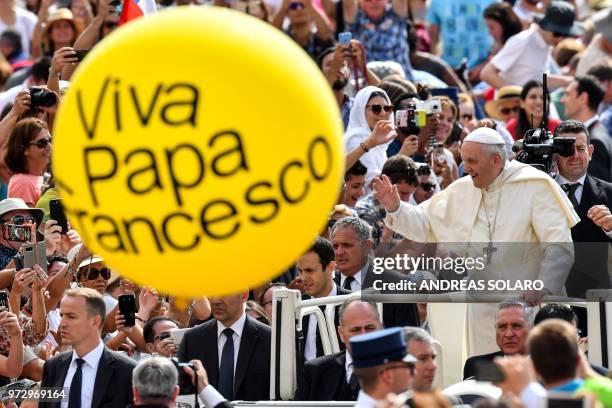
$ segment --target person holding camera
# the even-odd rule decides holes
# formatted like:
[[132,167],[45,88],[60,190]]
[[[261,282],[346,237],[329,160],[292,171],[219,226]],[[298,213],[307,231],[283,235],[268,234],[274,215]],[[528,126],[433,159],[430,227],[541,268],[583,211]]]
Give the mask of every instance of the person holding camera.
[[[283,0],[281,7],[272,20],[272,24],[279,29],[283,30],[283,25],[285,18],[289,18],[289,25],[285,31],[285,33],[304,49],[314,60],[327,48],[333,46],[333,32],[326,17],[322,11],[313,6],[313,0]],[[313,31],[313,22],[315,28]]]
[[387,147],[396,135],[392,112],[394,108],[385,91],[377,87],[369,86],[359,91],[355,97],[354,104],[351,110],[348,128],[344,135],[345,147],[348,153],[347,158],[346,168],[350,168],[358,159],[367,168],[366,179],[366,190],[370,191],[370,183],[375,176],[379,175],[387,158]]
[[29,207],[34,207],[40,196],[43,183],[43,176],[48,169],[51,157],[51,135],[46,123],[39,119],[30,118],[19,121],[9,136],[4,162],[13,173],[8,183],[8,193],[9,197],[21,198]]

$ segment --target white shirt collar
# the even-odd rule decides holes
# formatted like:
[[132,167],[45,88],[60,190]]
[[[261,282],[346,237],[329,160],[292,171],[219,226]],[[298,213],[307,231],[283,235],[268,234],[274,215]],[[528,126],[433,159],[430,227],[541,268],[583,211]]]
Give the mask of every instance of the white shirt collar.
[[352,366],[353,362],[351,354],[347,351],[346,352],[346,360],[345,367],[347,371],[350,366]]
[[[362,269],[352,276],[359,284],[360,288],[361,286],[362,279],[361,279],[363,268]],[[344,287],[344,281],[348,277],[340,272],[339,271],[341,278],[341,286]]]
[[358,396],[357,402],[355,406],[355,407],[366,408],[374,408],[378,402],[378,401],[373,398],[367,394],[362,390],[360,390]]
[[97,369],[100,360],[104,349],[104,343],[101,341],[99,341],[98,345],[83,357],[79,357],[76,351],[74,349],[72,355],[72,360],[71,365],[77,358],[82,358],[89,365],[95,369]]
[[590,126],[595,122],[599,120],[599,116],[597,115],[594,116],[584,122],[584,126],[588,128]]
[[581,177],[577,180],[573,182],[571,182],[564,178],[561,174],[556,174],[558,175],[554,178],[560,186],[564,184],[571,184],[578,183],[582,186],[584,186],[585,181],[586,177],[586,174]]
[[[244,327],[246,319],[246,313],[243,312],[242,316],[235,322],[229,327],[234,331],[235,335],[236,334],[240,337],[242,337],[242,334]],[[224,325],[224,324],[217,320],[217,326],[218,338],[222,335],[223,331],[228,327]]]

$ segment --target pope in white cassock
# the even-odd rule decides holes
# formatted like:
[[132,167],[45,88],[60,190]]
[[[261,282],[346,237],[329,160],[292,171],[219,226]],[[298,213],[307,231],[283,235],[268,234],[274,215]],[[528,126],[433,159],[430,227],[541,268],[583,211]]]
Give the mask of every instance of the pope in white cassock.
[[[460,149],[465,171],[470,177],[464,177],[452,183],[449,187],[417,206],[412,206],[401,201],[396,188],[386,176],[374,179],[373,186],[375,196],[388,213],[384,223],[392,230],[411,240],[419,242],[479,243],[479,250],[489,256],[493,265],[504,256],[495,252],[499,243],[531,243],[522,246],[527,255],[504,257],[506,263],[520,258],[521,265],[504,265],[505,273],[511,270],[515,278],[526,279],[541,279],[544,284],[544,291],[524,293],[524,299],[531,303],[537,302],[544,294],[562,294],[565,282],[573,261],[573,249],[571,245],[553,245],[572,242],[571,229],[579,220],[568,198],[556,183],[545,173],[525,164],[507,160],[504,140],[495,129],[482,127],[475,130],[466,137]],[[534,256],[530,247],[542,246],[540,256]],[[493,325],[487,328],[490,337]],[[534,263],[536,271],[526,272],[529,268],[534,269]]]

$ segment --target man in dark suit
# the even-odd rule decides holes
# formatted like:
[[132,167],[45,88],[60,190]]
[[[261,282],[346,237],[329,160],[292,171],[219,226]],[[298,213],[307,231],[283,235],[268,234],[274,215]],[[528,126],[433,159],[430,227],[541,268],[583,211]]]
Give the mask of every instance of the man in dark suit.
[[298,372],[298,387],[294,399],[300,401],[347,401],[356,400],[359,389],[359,385],[353,372],[349,340],[353,336],[382,329],[382,325],[376,305],[356,299],[352,299],[345,302],[340,308],[340,323],[338,327],[338,333],[342,342],[345,346],[346,350],[309,361],[305,365],[303,371]]
[[[98,408],[105,407],[124,407],[132,402],[132,372],[136,364],[134,361],[106,348],[100,337],[100,330],[106,314],[104,298],[96,291],[87,287],[67,290],[60,304],[60,326],[63,345],[72,345],[73,351],[62,353],[48,360],[43,367],[42,387],[62,388],[68,392],[68,407]],[[41,402],[38,407],[60,407],[60,402]]]
[[245,312],[245,304],[248,299],[248,292],[222,297],[215,297],[210,299],[211,306],[214,319],[193,328],[186,332],[182,341],[177,355],[180,361],[200,360],[207,370],[210,383],[228,400],[245,400],[249,401],[270,400],[270,370],[271,328],[247,316]]
[[611,285],[608,267],[608,251],[610,244],[610,233],[605,232],[612,230],[610,210],[612,195],[612,184],[587,174],[587,169],[595,159],[595,153],[597,148],[593,146],[588,130],[583,124],[575,120],[567,120],[558,125],[555,132],[555,137],[572,137],[576,138],[573,155],[568,157],[555,155],[558,173],[555,179],[568,196],[581,220],[572,229],[572,238],[575,243],[575,258],[573,266],[566,282],[566,289],[569,296],[582,298],[586,298],[586,291],[590,289],[609,289]]
[[464,380],[475,376],[476,372],[475,368],[478,362],[483,362],[492,361],[496,356],[513,355],[521,355],[526,354],[526,340],[530,330],[530,319],[527,307],[523,302],[511,299],[502,302],[497,305],[496,319],[495,323],[496,341],[500,351],[483,355],[474,356],[467,359],[464,366]]
[[[299,281],[303,285],[304,291],[303,299],[319,298],[331,296],[351,294],[351,292],[337,286],[332,279],[336,264],[334,260],[334,250],[332,244],[326,239],[321,237],[317,237],[312,247],[301,257],[297,260],[297,267],[299,274]],[[303,336],[303,344],[300,348],[303,356],[306,361],[323,356],[323,350],[317,325],[317,321],[314,313],[304,317],[302,321],[302,335],[298,334],[298,341]],[[337,306],[334,311],[335,313],[335,327],[338,327],[339,317],[339,309]],[[324,313],[325,306],[320,307]]]
[[593,76],[587,75],[585,76],[578,76],[571,82],[567,86],[563,97],[561,100],[564,106],[565,114],[567,118],[576,120],[584,124],[590,134],[590,143],[593,144],[594,148],[588,170],[589,175],[608,182],[612,181],[612,141],[605,127],[599,122],[599,118],[597,114],[598,107],[603,100],[606,92],[602,84]]
[[[385,270],[380,274],[373,273],[373,266],[372,241],[370,237],[370,227],[366,222],[357,217],[345,217],[336,222],[331,232],[332,241],[335,253],[335,259],[337,266],[337,272],[334,278],[335,284],[345,289],[353,291],[364,290],[372,288],[375,280],[391,283],[396,283],[407,279],[407,277],[397,271]],[[416,304],[408,303],[384,303],[382,320],[385,327],[404,326],[419,326],[418,310]]]

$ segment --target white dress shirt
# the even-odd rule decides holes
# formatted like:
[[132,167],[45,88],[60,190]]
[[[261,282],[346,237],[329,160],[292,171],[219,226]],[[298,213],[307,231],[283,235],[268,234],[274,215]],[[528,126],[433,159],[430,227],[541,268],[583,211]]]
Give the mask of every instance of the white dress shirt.
[[360,390],[358,396],[356,404],[353,406],[356,408],[375,408],[375,406],[379,402],[367,394],[362,390]]
[[[355,280],[351,282],[351,291],[356,292],[356,291],[360,291],[362,287],[362,273],[363,275],[367,272],[367,268],[368,264],[366,262],[366,265],[358,272],[352,277],[356,279]],[[340,275],[340,282],[341,282],[340,286],[344,289],[344,282],[347,277],[339,271]]]
[[[230,327],[234,332],[232,337],[234,342],[234,374],[236,371],[236,367],[240,344],[241,339],[246,319],[246,313],[242,313],[244,314],[235,322]],[[227,339],[223,332],[227,327],[219,321],[217,321],[218,341],[218,363],[220,367],[223,348]]]
[[204,404],[206,408],[213,408],[217,405],[226,400],[226,398],[221,395],[213,386],[209,384],[202,391],[199,395],[200,398]]
[[[80,357],[77,355],[76,351],[73,350],[72,360],[65,378],[63,386],[68,392],[74,375],[76,371],[77,367],[76,359],[81,358],[86,362],[82,365],[81,402],[81,408],[91,408],[95,382],[98,367],[104,348],[104,344],[101,340],[94,349],[84,356]],[[62,399],[61,408],[67,408],[68,406],[69,398]]]
[[573,182],[569,181],[559,174],[558,173],[554,180],[561,186],[564,184],[571,184],[578,183],[579,185],[576,190],[574,194],[575,197],[578,203],[582,202],[581,201],[582,194],[584,189],[584,185],[586,177],[586,174],[581,177],[577,180]]
[[[309,315],[309,319],[308,330],[306,335],[306,339],[304,351],[304,356],[306,361],[316,358],[316,341],[317,321],[316,317],[314,313]],[[337,296],[337,289],[336,285],[332,281],[332,289],[327,296]]]
[[353,366],[353,362],[352,357],[348,351],[347,350],[346,355],[345,371],[346,373],[346,381],[349,385],[350,383],[350,379],[353,372],[354,371]]

